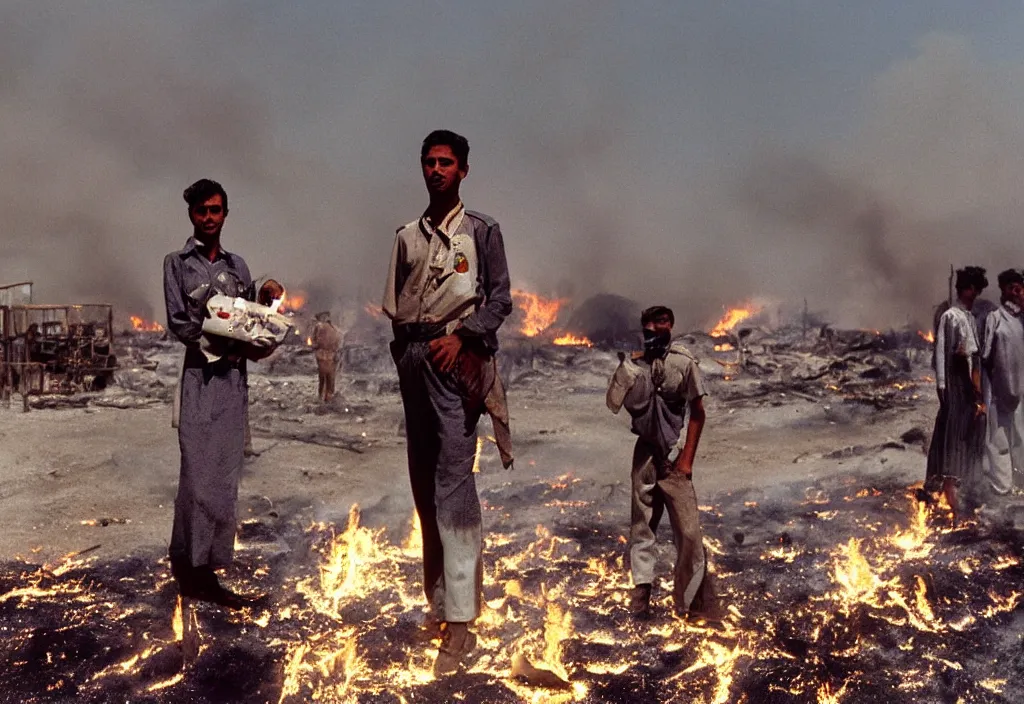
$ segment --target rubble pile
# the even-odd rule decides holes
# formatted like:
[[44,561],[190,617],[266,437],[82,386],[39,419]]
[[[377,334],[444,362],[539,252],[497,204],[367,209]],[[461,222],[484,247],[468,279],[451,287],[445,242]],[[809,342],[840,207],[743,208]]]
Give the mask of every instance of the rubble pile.
[[717,382],[714,395],[724,401],[762,401],[779,402],[788,397],[813,401],[825,399],[867,405],[880,410],[914,405],[934,382],[931,346],[917,331],[834,330],[828,327],[812,331],[793,326],[771,330],[759,327],[741,328],[718,338],[702,332],[689,333],[682,339],[702,361],[702,370]]

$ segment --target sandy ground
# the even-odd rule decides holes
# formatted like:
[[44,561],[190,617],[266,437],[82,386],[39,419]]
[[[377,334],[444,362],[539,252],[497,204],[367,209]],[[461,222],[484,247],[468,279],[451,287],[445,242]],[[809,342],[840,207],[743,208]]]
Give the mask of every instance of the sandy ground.
[[[100,559],[167,549],[178,470],[177,438],[166,406],[140,410],[95,409],[35,410],[24,414],[17,403],[0,413],[0,555],[38,562],[99,545],[94,554]],[[876,446],[915,426],[930,430],[936,404],[928,395],[915,408],[885,412],[779,396],[760,405],[724,404],[710,398],[708,421],[694,472],[700,500],[710,504],[717,493],[761,486],[769,494],[778,485],[831,475],[882,473],[911,482],[924,476],[924,456],[919,448],[880,451],[843,459],[825,459],[823,455],[851,446]],[[263,453],[248,462],[240,491],[240,519],[273,511],[290,520],[341,519],[353,503],[369,506],[386,499],[393,507],[412,509],[406,474],[404,438],[399,433],[401,406],[398,394],[358,395],[342,380],[342,399],[333,413],[312,418],[317,424],[364,438],[369,448],[363,453],[257,436],[254,446]],[[485,446],[479,483],[482,489],[502,483],[529,483],[570,473],[604,484],[627,483],[632,441],[625,415],[616,417],[605,409],[603,394],[593,388],[572,393],[512,389],[509,393],[518,460],[512,472],[502,471],[494,447]],[[314,400],[315,378],[298,376],[290,381]],[[107,527],[82,524],[112,518]],[[628,507],[622,505],[623,531]]]

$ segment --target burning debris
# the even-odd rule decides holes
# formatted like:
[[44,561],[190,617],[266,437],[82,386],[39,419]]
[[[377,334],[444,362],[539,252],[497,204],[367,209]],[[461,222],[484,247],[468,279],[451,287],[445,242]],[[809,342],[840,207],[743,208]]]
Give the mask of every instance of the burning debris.
[[521,320],[518,331],[524,338],[542,338],[557,346],[590,347],[594,344],[584,335],[554,327],[569,299],[548,298],[520,289],[514,289],[511,294]]
[[162,325],[154,321],[149,321],[139,316],[131,315],[129,319],[131,330],[138,332],[165,333],[165,329]]
[[763,308],[760,304],[749,302],[737,307],[728,309],[723,316],[712,328],[708,334],[714,338],[721,338],[730,335],[736,328],[741,323],[760,313]]
[[[194,700],[299,702],[444,701],[530,702],[779,701],[1014,701],[1023,694],[1018,673],[1023,570],[1017,534],[978,523],[950,529],[941,506],[931,510],[914,500],[915,492],[880,484],[865,488],[852,480],[786,488],[781,500],[753,491],[720,496],[705,511],[708,539],[731,610],[720,629],[672,616],[668,583],[658,585],[656,620],[642,625],[627,618],[628,582],[618,516],[607,523],[622,495],[569,476],[567,480],[484,491],[490,536],[486,545],[485,608],[478,622],[479,657],[466,672],[438,681],[431,671],[432,653],[419,644],[437,637],[427,626],[418,570],[419,532],[414,520],[402,531],[373,526],[394,525],[387,509],[352,510],[340,526],[317,522],[299,534],[277,519],[250,533],[293,546],[292,553],[269,549],[273,542],[242,543],[241,561],[255,588],[273,593],[274,604],[237,613],[177,603],[165,568],[139,557],[103,565],[73,556],[54,566],[6,565],[0,576],[0,606],[4,620],[5,691],[18,691],[22,702],[143,700],[156,702]],[[577,501],[582,507],[530,532],[513,517],[524,500],[538,506]],[[745,540],[725,539],[741,526]]]

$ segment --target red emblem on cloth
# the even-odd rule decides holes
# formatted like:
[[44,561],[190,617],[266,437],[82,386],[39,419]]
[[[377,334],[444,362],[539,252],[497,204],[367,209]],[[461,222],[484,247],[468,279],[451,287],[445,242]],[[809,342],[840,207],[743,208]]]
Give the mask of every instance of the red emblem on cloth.
[[457,253],[455,257],[455,263],[454,268],[457,273],[463,274],[469,272],[469,265],[468,260],[463,253]]

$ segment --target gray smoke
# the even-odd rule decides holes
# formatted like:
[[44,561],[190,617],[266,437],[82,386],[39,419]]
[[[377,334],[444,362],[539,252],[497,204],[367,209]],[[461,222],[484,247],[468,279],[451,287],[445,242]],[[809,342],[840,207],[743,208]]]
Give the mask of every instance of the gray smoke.
[[161,318],[160,262],[190,234],[181,190],[203,175],[225,183],[232,208],[224,245],[244,255],[255,275],[270,274],[310,294],[317,309],[347,298],[378,301],[395,227],[416,217],[425,203],[417,167],[418,143],[429,130],[444,126],[467,134],[472,146],[466,203],[502,221],[515,285],[577,300],[602,292],[676,305],[684,325],[707,325],[725,306],[753,297],[826,310],[838,324],[878,327],[930,320],[930,306],[945,296],[948,264],[1019,265],[1020,184],[1024,176],[1021,71],[981,60],[961,36],[928,34],[908,57],[871,70],[858,95],[818,120],[824,104],[806,84],[834,97],[830,74],[819,67],[813,35],[777,37],[756,11],[750,19],[717,8],[638,11],[625,17],[616,3],[529,3],[485,11],[469,5],[425,15],[391,2],[357,9],[314,3],[286,7],[224,0],[200,11],[131,3],[7,3],[0,11],[0,205],[3,215],[0,280],[34,279],[39,301],[113,301],[121,311]]

